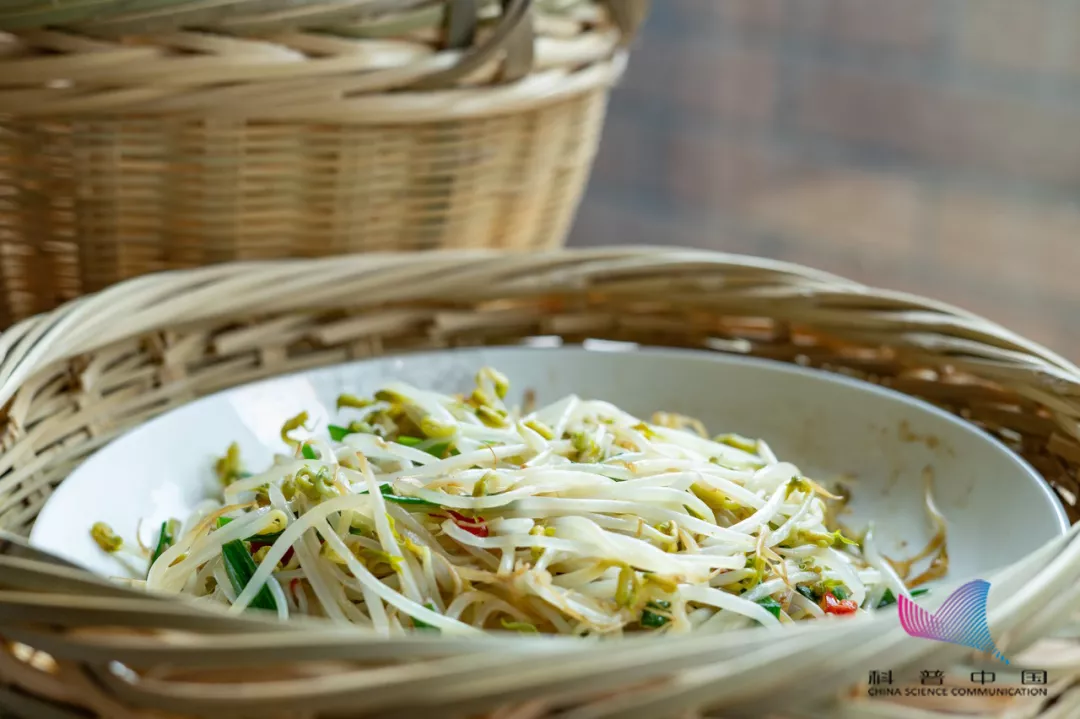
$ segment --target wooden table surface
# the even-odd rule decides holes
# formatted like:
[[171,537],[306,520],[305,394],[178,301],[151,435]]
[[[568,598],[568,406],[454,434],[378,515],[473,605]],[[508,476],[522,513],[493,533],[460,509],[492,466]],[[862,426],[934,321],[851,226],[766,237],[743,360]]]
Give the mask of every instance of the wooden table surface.
[[819,267],[866,283],[934,297],[981,313],[1080,362],[1080,2],[1069,0],[771,0],[658,0],[635,49],[627,75],[614,95],[596,169],[569,243],[573,246],[638,243],[693,246],[773,257]]

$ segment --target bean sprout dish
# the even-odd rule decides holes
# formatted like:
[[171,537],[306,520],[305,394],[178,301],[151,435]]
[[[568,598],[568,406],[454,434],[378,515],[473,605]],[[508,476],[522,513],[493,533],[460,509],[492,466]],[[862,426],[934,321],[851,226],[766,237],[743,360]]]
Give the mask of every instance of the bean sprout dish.
[[509,382],[501,372],[485,366],[468,394],[450,396],[391,382],[368,398],[342,394],[337,401],[340,419],[324,432],[309,432],[307,412],[285,420],[280,435],[292,450],[258,473],[249,474],[234,443],[216,463],[221,494],[200,504],[191,516],[162,523],[149,547],[124,541],[102,522],[90,529],[97,543],[146,577],[133,582],[155,592],[178,594],[225,606],[227,611],[264,610],[280,616],[311,615],[367,628],[386,636],[422,631],[461,635],[493,630],[578,636],[647,632],[720,632],[757,624],[771,626],[802,620],[873,613],[947,570],[944,523],[927,489],[926,506],[938,533],[917,560],[929,559],[930,569],[909,579],[911,562],[890,561],[876,548],[872,530],[857,536],[838,523],[845,496],[776,457],[765,441],[732,434],[710,435],[698,419],[661,411],[645,422],[609,402],[568,396],[538,408],[508,404]]

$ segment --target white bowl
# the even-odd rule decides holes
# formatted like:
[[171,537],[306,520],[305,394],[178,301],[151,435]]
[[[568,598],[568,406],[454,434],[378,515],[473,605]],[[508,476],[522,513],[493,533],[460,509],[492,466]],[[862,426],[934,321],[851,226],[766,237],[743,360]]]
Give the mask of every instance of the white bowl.
[[472,349],[405,355],[319,369],[239,387],[187,404],[131,431],[95,453],[61,484],[42,510],[31,534],[31,543],[99,573],[116,576],[119,566],[90,540],[89,527],[96,521],[107,521],[121,536],[132,538],[142,517],[142,541],[151,543],[162,520],[187,516],[197,502],[214,492],[213,460],[237,440],[248,468],[256,471],[269,464],[274,452],[287,450],[278,434],[283,421],[305,409],[321,431],[335,416],[335,399],[340,393],[369,394],[391,379],[449,393],[467,390],[478,367],[491,364],[510,376],[513,395],[532,388],[542,404],[570,393],[610,401],[645,419],[655,410],[674,411],[700,418],[712,433],[731,432],[765,439],[780,458],[795,463],[806,475],[826,481],[841,475],[854,476],[852,512],[844,521],[856,530],[872,519],[884,553],[899,558],[918,552],[932,536],[923,501],[923,470],[933,472],[935,499],[948,521],[949,579],[984,577],[1034,550],[1068,529],[1067,515],[1033,468],[982,431],[928,404],[873,385],[791,365],[704,352],[671,350],[597,351],[567,347],[543,349],[518,347]]

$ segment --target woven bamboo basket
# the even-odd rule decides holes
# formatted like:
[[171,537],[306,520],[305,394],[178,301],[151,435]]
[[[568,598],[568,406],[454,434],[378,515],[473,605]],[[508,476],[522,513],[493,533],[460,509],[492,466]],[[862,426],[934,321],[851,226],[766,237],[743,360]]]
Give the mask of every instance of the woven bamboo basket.
[[32,550],[22,539],[50,492],[85,457],[119,433],[195,397],[256,379],[363,357],[433,348],[516,343],[541,335],[573,343],[594,338],[752,355],[844,373],[927,399],[996,435],[1036,466],[1076,520],[1079,455],[1080,369],[1047,350],[978,316],[926,299],[867,287],[829,274],[778,262],[696,251],[618,249],[518,255],[494,252],[401,254],[222,265],[135,279],[19,324],[0,336],[3,453],[0,457],[0,714],[25,717],[219,717],[486,716],[506,719],[626,717],[829,717],[917,719],[981,716],[1065,719],[1080,716],[1080,543],[1073,532],[992,579],[999,588],[988,617],[992,632],[1013,663],[995,666],[998,687],[1015,686],[1026,667],[1049,671],[1048,697],[866,697],[867,668],[892,667],[900,686],[930,660],[954,678],[988,665],[963,647],[911,638],[886,614],[867,621],[800,623],[782,635],[755,629],[722,635],[544,643],[529,638],[466,640],[438,637],[380,638],[313,619],[283,623],[222,613],[191,603],[134,593]]
[[233,260],[320,256],[359,251],[400,251],[454,248],[534,249],[561,245],[580,199],[598,143],[608,92],[624,65],[624,45],[643,18],[647,0],[504,0],[321,1],[303,0],[35,0],[6,2],[0,10],[0,327],[137,274]]

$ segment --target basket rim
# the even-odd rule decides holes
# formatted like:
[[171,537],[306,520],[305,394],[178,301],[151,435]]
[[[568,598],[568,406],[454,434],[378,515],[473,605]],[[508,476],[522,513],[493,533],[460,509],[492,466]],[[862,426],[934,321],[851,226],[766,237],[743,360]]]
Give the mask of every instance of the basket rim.
[[[22,32],[47,28],[57,28],[103,36],[165,32],[186,27],[197,27],[241,33],[271,32],[309,26],[323,28],[354,28],[358,20],[369,22],[372,27],[395,27],[406,30],[433,29],[446,21],[444,14],[451,0],[345,0],[332,5],[322,0],[151,0],[24,0],[17,6],[0,10],[0,29],[9,32]],[[611,12],[619,14],[616,21],[632,32],[647,11],[649,0],[618,0]],[[561,17],[594,0],[529,0],[542,14]],[[495,0],[485,0],[476,13],[494,12],[498,4]]]
[[[329,34],[323,25],[244,35],[209,26],[116,37],[82,35],[72,29],[42,28],[11,33],[7,57],[0,60],[0,111],[16,117],[113,116],[142,117],[195,115],[219,118],[254,118],[270,121],[302,120],[359,124],[405,124],[484,117],[519,112],[614,84],[623,71],[627,44],[648,8],[648,0],[621,0],[625,5],[605,6],[606,0],[570,0],[595,11],[598,19],[554,20],[533,11],[537,0],[503,0],[491,26],[477,30],[479,7],[475,2],[424,1],[445,14],[447,38],[436,42],[409,32],[386,38]],[[321,0],[305,0],[316,13],[329,11]],[[350,5],[370,6],[370,0],[350,0]],[[284,16],[296,9],[285,0]],[[229,0],[229,8],[248,0]],[[222,0],[210,0],[209,5],[218,8]]]
[[[376,92],[350,95],[345,88],[366,88],[367,78],[338,77],[325,85],[296,80],[223,87],[169,88],[142,87],[103,90],[99,92],[40,90],[0,91],[0,111],[16,119],[60,117],[112,118],[211,118],[225,121],[250,120],[273,122],[325,122],[355,125],[420,125],[443,121],[472,120],[531,111],[614,86],[625,72],[628,56],[626,50],[616,50],[609,56],[575,69],[555,68],[534,72],[512,82],[488,86],[464,87],[425,91]],[[407,80],[425,75],[431,62],[387,72],[397,79]],[[454,62],[457,53],[452,52],[431,58],[436,66]]]
[[[509,252],[492,249],[434,250],[419,254],[383,252],[313,258],[295,258],[234,262],[153,273],[126,280],[100,291],[70,301],[53,310],[25,319],[0,333],[0,406],[9,401],[28,371],[151,331],[169,316],[162,316],[163,301],[185,297],[204,288],[270,286],[295,274],[344,277],[394,267],[440,270],[465,265],[523,266],[569,263],[616,262],[629,268],[696,263],[783,274],[818,290],[838,289],[837,306],[851,305],[885,309],[922,311],[967,322],[1009,347],[1030,355],[1038,365],[1072,386],[1080,397],[1080,367],[1050,349],[978,314],[938,300],[902,291],[873,288],[841,276],[793,262],[736,253],[658,246],[613,246],[599,249],[569,248],[526,253]],[[300,303],[286,302],[265,291],[245,296],[227,312],[234,314],[291,310],[315,310],[325,306],[322,296],[313,293]],[[174,322],[198,322],[226,312],[217,303],[188,308],[180,302],[169,319]],[[89,317],[95,320],[89,331],[77,332],[73,326]],[[131,315],[132,306],[141,312]]]

